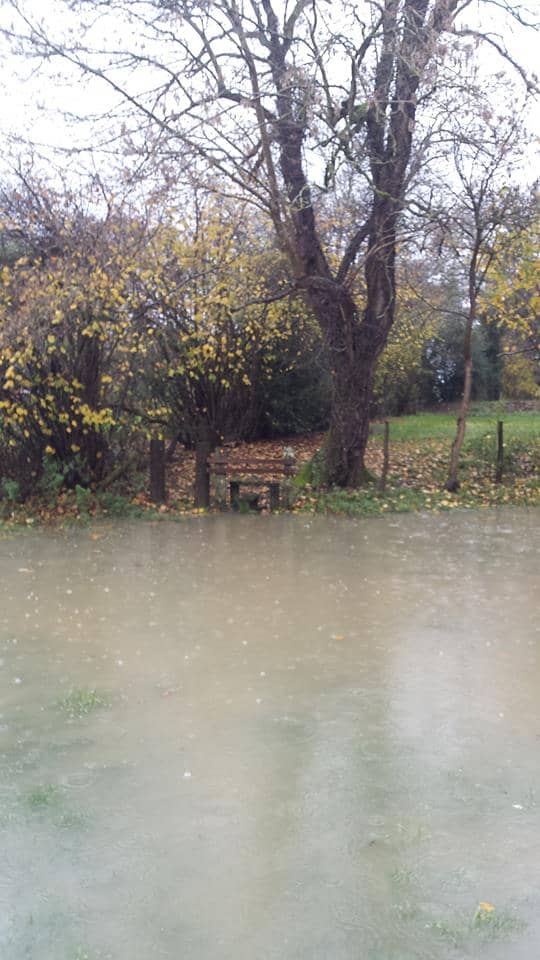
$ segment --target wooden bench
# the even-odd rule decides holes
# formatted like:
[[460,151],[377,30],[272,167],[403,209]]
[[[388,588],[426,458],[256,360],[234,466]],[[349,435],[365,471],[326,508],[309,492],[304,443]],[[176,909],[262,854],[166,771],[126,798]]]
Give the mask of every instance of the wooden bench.
[[210,479],[214,481],[215,500],[218,507],[225,509],[229,502],[232,509],[239,512],[242,502],[252,509],[258,509],[259,494],[241,497],[241,486],[267,488],[269,497],[269,507],[271,511],[278,510],[282,504],[287,510],[292,507],[294,500],[294,486],[292,480],[296,471],[296,461],[294,453],[289,447],[283,451],[283,457],[279,459],[248,457],[240,452],[220,450],[212,455],[208,460]]

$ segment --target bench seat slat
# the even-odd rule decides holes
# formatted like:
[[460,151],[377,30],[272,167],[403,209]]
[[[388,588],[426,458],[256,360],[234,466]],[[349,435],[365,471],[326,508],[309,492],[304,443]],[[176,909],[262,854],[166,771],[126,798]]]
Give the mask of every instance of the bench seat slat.
[[268,487],[270,483],[279,481],[274,481],[270,478],[266,479],[259,479],[256,477],[251,478],[245,475],[232,475],[227,477],[228,482],[239,483],[246,486],[255,486]]
[[[283,471],[284,468],[283,461],[278,460],[254,461],[249,461],[227,461],[224,465],[227,471],[246,472],[255,472],[265,470],[270,470]],[[223,465],[219,462],[211,461],[211,465],[212,469]]]

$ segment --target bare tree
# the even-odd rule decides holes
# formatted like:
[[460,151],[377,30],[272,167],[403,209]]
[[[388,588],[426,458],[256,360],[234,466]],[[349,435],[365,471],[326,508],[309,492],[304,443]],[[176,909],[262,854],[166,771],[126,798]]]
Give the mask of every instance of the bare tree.
[[479,319],[479,300],[490,271],[504,252],[505,246],[519,229],[526,229],[526,217],[522,215],[524,207],[519,189],[515,185],[515,166],[521,153],[523,131],[516,117],[503,117],[486,112],[482,120],[471,121],[457,130],[452,130],[450,136],[454,173],[443,187],[447,211],[440,240],[440,253],[451,256],[461,269],[466,292],[463,319],[464,384],[445,488],[451,492],[457,491],[460,455],[465,435],[466,421],[471,399],[473,376],[472,340],[474,327]]
[[[364,457],[368,436],[374,369],[394,320],[396,299],[396,244],[410,174],[417,112],[428,98],[446,49],[456,43],[456,24],[470,0],[387,0],[357,4],[346,0],[330,5],[321,0],[167,0],[73,0],[65,6],[87,17],[78,19],[76,32],[56,42],[32,13],[32,0],[11,0],[18,17],[9,35],[23,40],[23,47],[46,57],[61,57],[87,74],[105,80],[133,119],[134,112],[142,121],[136,131],[128,120],[132,144],[143,144],[147,157],[159,155],[174,164],[189,157],[191,175],[205,176],[209,188],[247,196],[271,217],[282,249],[288,254],[296,285],[315,314],[327,348],[333,381],[331,420],[326,452],[327,481],[342,486],[356,487],[366,476]],[[325,243],[319,216],[327,195],[344,176],[355,182],[357,202],[340,253]],[[119,18],[128,25],[118,46],[103,41],[110,18],[117,31]],[[359,298],[352,285],[361,261],[363,268],[363,296]],[[509,4],[496,2],[496,7],[521,17]],[[509,57],[502,43],[491,38],[503,56]],[[479,34],[461,22],[461,32]]]

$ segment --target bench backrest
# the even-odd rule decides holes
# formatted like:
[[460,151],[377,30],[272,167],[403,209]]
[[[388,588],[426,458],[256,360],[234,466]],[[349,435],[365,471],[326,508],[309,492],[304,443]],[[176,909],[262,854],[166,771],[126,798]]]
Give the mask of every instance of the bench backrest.
[[235,475],[246,475],[259,476],[271,474],[276,475],[290,476],[294,475],[296,468],[295,456],[292,452],[287,451],[282,458],[267,458],[249,457],[239,453],[228,454],[222,451],[218,451],[209,458],[209,469],[211,473],[224,476]]

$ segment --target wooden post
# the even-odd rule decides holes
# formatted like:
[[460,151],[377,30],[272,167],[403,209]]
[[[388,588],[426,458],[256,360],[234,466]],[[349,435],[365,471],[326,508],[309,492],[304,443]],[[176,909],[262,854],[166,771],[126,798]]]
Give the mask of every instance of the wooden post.
[[296,459],[293,448],[284,448],[283,455],[283,471],[284,475],[283,488],[283,500],[285,508],[290,510],[294,506],[295,494],[293,478],[296,472]]
[[389,421],[385,419],[384,424],[383,455],[383,461],[382,472],[379,481],[379,488],[380,492],[385,492],[389,465]]
[[227,455],[222,449],[215,454],[213,461],[213,471],[215,479],[215,496],[216,504],[220,510],[226,509],[227,505]]
[[497,453],[496,470],[495,481],[497,484],[502,482],[504,463],[504,451],[503,428],[503,421],[498,421],[497,430]]
[[154,434],[150,441],[150,497],[152,501],[157,504],[163,503],[166,499],[165,464],[165,445],[163,439]]
[[212,445],[211,441],[205,439],[197,442],[196,446],[195,477],[194,491],[195,507],[200,508],[208,508],[210,504],[210,484],[208,459],[212,450]]

